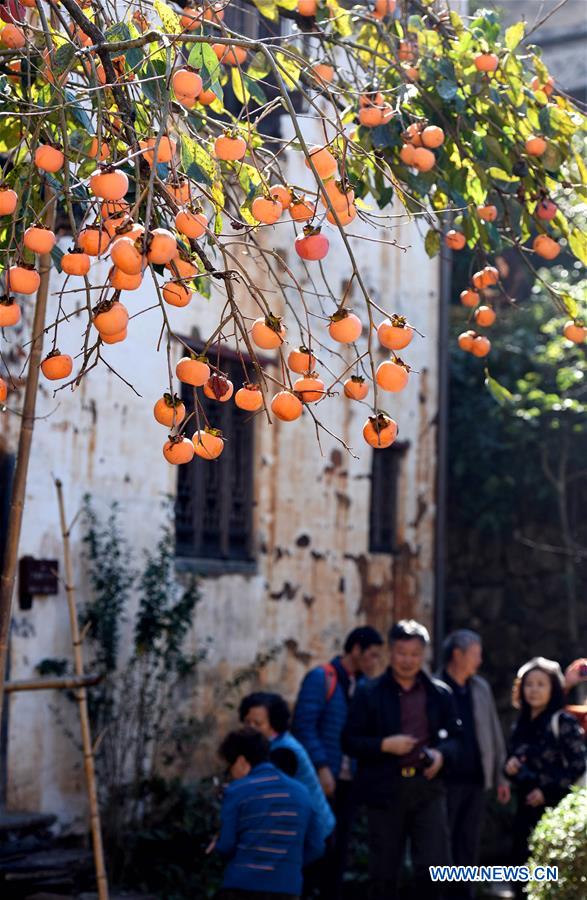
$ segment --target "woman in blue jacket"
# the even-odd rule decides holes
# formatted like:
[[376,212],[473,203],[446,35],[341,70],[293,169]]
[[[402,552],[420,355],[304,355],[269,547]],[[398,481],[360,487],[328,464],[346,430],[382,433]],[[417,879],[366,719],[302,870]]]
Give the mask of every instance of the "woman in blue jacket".
[[239,709],[240,721],[258,731],[270,742],[270,751],[282,748],[290,749],[295,754],[297,762],[296,772],[294,777],[308,789],[314,810],[316,814],[323,845],[334,831],[335,818],[321,786],[315,769],[304,747],[289,731],[290,713],[287,703],[280,694],[265,692],[255,692],[245,697],[241,702]]

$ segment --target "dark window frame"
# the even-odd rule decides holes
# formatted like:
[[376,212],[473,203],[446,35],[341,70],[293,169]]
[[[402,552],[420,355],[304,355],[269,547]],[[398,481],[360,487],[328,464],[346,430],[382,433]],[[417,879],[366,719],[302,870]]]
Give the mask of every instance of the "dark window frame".
[[[398,492],[398,488],[404,456],[409,446],[409,442],[395,443],[385,449],[373,449],[372,456],[370,480],[368,550],[370,554],[393,555],[400,551],[397,544]],[[384,503],[389,498],[389,504]]]
[[[255,416],[237,408],[232,400],[223,403],[205,398],[199,390],[198,396],[205,409],[211,425],[221,428],[226,438],[225,448],[219,460],[206,461],[196,458],[189,465],[178,467],[175,509],[176,529],[176,568],[180,571],[190,571],[206,575],[217,575],[234,573],[253,574],[257,572],[257,562],[254,529],[254,488]],[[236,391],[246,378],[243,362],[252,381],[254,374],[250,359],[244,353],[242,357],[227,346],[209,355],[211,360],[232,379]],[[189,413],[193,408],[193,390],[187,385],[182,385],[182,398]],[[190,436],[197,427],[193,418],[187,428]],[[195,352],[202,351],[202,344],[189,341]]]

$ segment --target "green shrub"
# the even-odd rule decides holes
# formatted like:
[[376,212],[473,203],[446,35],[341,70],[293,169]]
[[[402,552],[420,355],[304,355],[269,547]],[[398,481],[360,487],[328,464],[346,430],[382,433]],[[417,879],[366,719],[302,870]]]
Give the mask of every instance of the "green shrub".
[[558,881],[546,883],[533,882],[529,885],[528,894],[530,900],[546,900],[551,897],[560,900],[585,900],[587,896],[587,788],[575,789],[554,808],[546,811],[533,833],[530,844],[530,867],[541,866],[558,866]]

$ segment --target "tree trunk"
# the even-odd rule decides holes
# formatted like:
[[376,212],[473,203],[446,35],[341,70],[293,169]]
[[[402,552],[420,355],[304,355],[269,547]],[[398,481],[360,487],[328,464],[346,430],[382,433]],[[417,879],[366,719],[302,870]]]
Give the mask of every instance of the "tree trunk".
[[[31,349],[27,374],[16,463],[12,486],[8,528],[2,573],[0,580],[0,722],[2,716],[12,601],[15,583],[29,463],[31,453],[40,365],[42,356],[43,342],[51,264],[51,254],[43,254],[40,259],[40,285],[36,296]],[[56,202],[52,191],[48,186],[45,193],[47,204],[44,220],[47,227],[54,228],[56,213]]]

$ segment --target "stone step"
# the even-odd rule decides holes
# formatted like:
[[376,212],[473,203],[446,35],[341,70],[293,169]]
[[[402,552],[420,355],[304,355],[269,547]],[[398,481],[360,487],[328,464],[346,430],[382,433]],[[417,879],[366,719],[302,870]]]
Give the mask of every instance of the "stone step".
[[0,842],[11,839],[15,835],[29,834],[40,831],[45,831],[53,825],[56,821],[56,816],[51,814],[32,812],[24,812],[0,810]]

